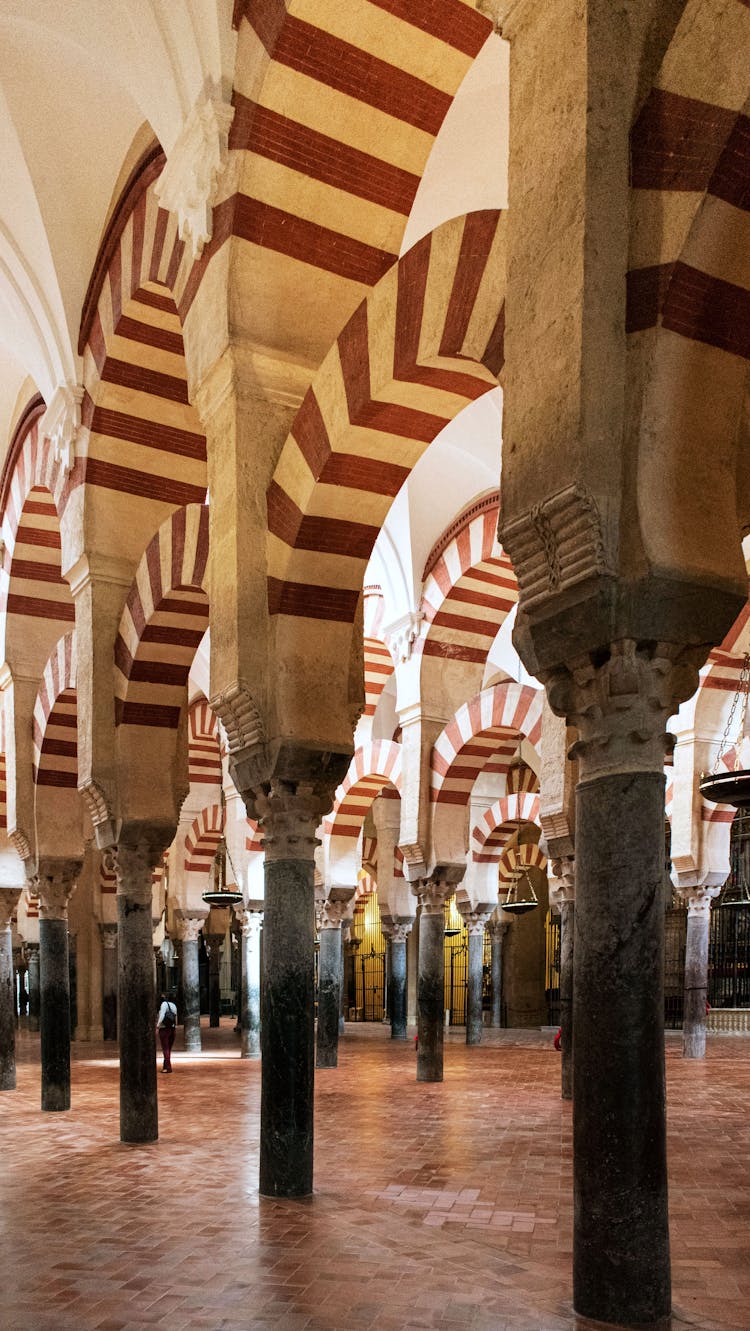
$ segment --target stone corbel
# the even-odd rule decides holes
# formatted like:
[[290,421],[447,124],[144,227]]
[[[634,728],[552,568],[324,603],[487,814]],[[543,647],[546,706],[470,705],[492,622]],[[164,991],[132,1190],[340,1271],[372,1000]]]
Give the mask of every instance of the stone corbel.
[[115,818],[111,802],[101,783],[89,778],[78,787],[93,827],[98,849],[105,850],[116,845],[120,828],[119,820]]
[[201,256],[204,246],[212,237],[213,209],[228,156],[228,137],[235,109],[225,102],[218,87],[210,83],[203,91],[190,112],[179,136],[169,153],[167,162],[155,187],[155,193],[161,206],[174,214],[178,221],[179,235],[188,247],[194,262]]
[[270,762],[265,727],[249,686],[244,680],[237,680],[225,689],[211,697],[209,704],[224,728],[228,744],[230,773],[235,785],[242,795],[263,782],[267,777]]
[[72,469],[76,458],[76,446],[81,423],[81,407],[84,391],[82,386],[65,383],[58,386],[55,390],[40,423],[39,430],[41,436],[49,438],[52,448],[54,458],[62,475],[67,476]]
[[562,905],[574,902],[575,898],[575,856],[560,857],[549,860],[549,897],[550,907],[558,911]]
[[398,665],[408,661],[411,657],[414,643],[418,638],[423,617],[422,612],[410,610],[391,624],[385,631],[385,638],[395,664]]

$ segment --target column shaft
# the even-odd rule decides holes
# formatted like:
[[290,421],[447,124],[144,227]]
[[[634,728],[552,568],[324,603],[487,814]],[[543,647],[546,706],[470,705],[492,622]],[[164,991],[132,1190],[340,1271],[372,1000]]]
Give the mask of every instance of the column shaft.
[[16,1086],[15,1039],[15,992],[11,928],[0,928],[0,1091],[14,1090]]
[[561,934],[560,949],[560,975],[559,982],[560,1004],[561,1046],[561,1099],[570,1101],[573,1096],[573,994],[575,907],[574,902],[569,901],[560,903]]
[[683,1058],[700,1059],[705,1057],[706,1035],[706,1009],[708,978],[708,961],[710,920],[709,907],[698,911],[688,910],[685,961],[685,980],[683,1030]]
[[443,1080],[444,1010],[444,911],[441,903],[436,909],[423,908],[420,916],[417,994],[418,1026],[417,1082],[437,1082]]
[[468,943],[468,971],[466,1025],[466,1045],[477,1045],[481,1043],[482,1035],[483,950],[484,940],[484,930],[469,930]]
[[494,928],[491,935],[491,988],[492,992],[491,1003],[491,1027],[499,1029],[502,1025],[502,985],[503,963],[503,935],[500,929]]
[[158,1137],[158,1112],[156,1086],[156,1043],[155,1030],[156,1004],[151,905],[151,868],[157,857],[150,847],[141,844],[131,847],[120,844],[117,855],[118,899],[118,996],[117,1003],[120,1053],[120,1137],[123,1142],[140,1143],[155,1141]]
[[102,1001],[103,1037],[105,1041],[112,1041],[117,1039],[117,1004],[118,964],[116,938],[117,933],[116,926],[105,926],[110,932],[110,938],[105,937],[102,961]]
[[320,931],[320,946],[318,962],[318,1014],[316,1056],[316,1067],[321,1068],[335,1068],[337,1064],[340,997],[343,965],[342,936],[341,928],[324,927]]
[[216,935],[211,935],[209,942],[210,949],[209,964],[209,1026],[215,1028],[220,1026],[221,1002],[221,990],[220,973],[221,951],[223,939]]
[[201,1051],[200,1006],[199,961],[199,941],[197,937],[183,940],[181,945],[182,959],[182,981],[184,1012],[184,1047],[187,1052],[196,1053]]
[[393,1039],[405,1040],[407,1036],[407,951],[406,934],[402,937],[396,936],[391,938],[390,958],[391,962],[390,991],[391,1035]]
[[578,870],[575,923],[574,1028],[574,1307],[580,1315],[621,1325],[655,1324],[669,1315],[671,1301],[667,1201],[663,1011],[663,861],[664,777],[656,771],[601,776],[580,783],[577,790],[576,846]]
[[268,859],[265,864],[264,967],[262,990],[262,1073],[260,1163],[260,1194],[272,1197],[294,1197],[310,1195],[313,1187],[314,994],[314,863],[311,849],[309,859]]
[[242,929],[241,938],[241,1058],[259,1059],[261,1057],[260,985],[260,923],[253,927]]
[[40,921],[40,1018],[41,1040],[41,1108],[45,1111],[63,1111],[70,1108],[70,999],[67,919],[42,919]]
[[40,960],[38,944],[27,944],[27,956],[29,996],[28,1012],[29,1016],[28,1027],[30,1032],[38,1032],[40,1028]]

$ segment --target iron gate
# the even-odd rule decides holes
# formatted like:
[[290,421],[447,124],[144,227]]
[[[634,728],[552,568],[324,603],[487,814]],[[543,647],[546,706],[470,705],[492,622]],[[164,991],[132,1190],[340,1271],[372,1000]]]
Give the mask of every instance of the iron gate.
[[729,901],[725,903],[720,900],[712,907],[709,953],[708,1001],[713,1008],[750,1008],[750,903]]
[[546,946],[545,989],[548,1011],[548,1025],[553,1026],[560,1026],[560,962],[561,940],[561,920],[559,915],[554,915],[549,910],[546,919]]
[[685,957],[687,922],[687,912],[684,907],[674,906],[667,910],[665,916],[664,991],[664,1013],[665,1029],[678,1029],[682,1028],[684,1008]]

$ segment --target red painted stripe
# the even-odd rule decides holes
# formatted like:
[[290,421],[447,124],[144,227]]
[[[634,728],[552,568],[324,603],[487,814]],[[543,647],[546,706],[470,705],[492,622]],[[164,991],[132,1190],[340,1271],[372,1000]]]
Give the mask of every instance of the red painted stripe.
[[102,368],[100,378],[104,381],[189,406],[189,400],[186,380],[145,368],[139,365],[119,360],[111,356],[106,359]]
[[370,0],[371,4],[430,34],[439,40],[473,58],[477,55],[492,30],[490,20],[459,0],[422,0],[416,5],[413,0]]
[[674,269],[674,264],[669,263],[632,270],[627,274],[626,315],[626,332],[632,333],[656,326]]
[[342,486],[364,492],[395,497],[410,474],[410,468],[398,465],[394,462],[373,458],[361,457],[357,455],[336,452],[332,454],[323,468],[319,478],[322,483],[337,486]]
[[244,195],[237,195],[233,216],[233,234],[239,238],[293,258],[352,281],[371,286],[375,285],[396,259],[396,254],[373,246]]
[[498,631],[499,621],[494,623],[484,620],[456,614],[442,609],[435,617],[433,621],[433,626],[493,639]]
[[[141,642],[185,647],[189,647],[195,650],[199,645],[205,630],[201,626],[197,630],[189,629],[183,626],[168,626],[157,624],[152,622],[145,628],[141,637]],[[208,605],[202,611],[202,616],[207,627],[208,621]],[[159,612],[163,614],[163,606],[159,606]]]
[[654,87],[644,104],[631,133],[631,184],[637,189],[685,191],[702,192],[706,190],[737,118],[736,112]]
[[139,659],[134,662],[130,675],[131,682],[180,687],[186,683],[191,662],[183,665]]
[[29,581],[46,582],[62,587],[69,596],[68,584],[61,578],[59,562],[51,564],[43,564],[35,561],[19,559],[14,554],[11,570],[11,578]]
[[[129,316],[122,316],[115,330],[116,335],[142,345],[148,345],[173,354],[184,356],[184,343],[180,333],[141,321]],[[135,298],[139,303],[149,304],[158,309],[164,309],[171,313],[177,313],[173,301],[146,291],[140,291]]]
[[[177,314],[177,308],[170,294],[164,288],[165,294],[156,293],[148,289],[140,287],[134,293],[134,299],[140,304],[149,306],[167,313]],[[159,330],[163,336],[171,338],[180,338],[181,350],[183,347],[181,335],[163,330]],[[168,345],[163,349],[170,350]]]
[[496,210],[484,210],[468,214],[465,220],[460,250],[440,346],[440,355],[452,355],[461,351],[486,265],[489,251],[497,229],[500,213]]
[[205,437],[192,431],[169,426],[96,405],[91,426],[93,432],[111,438],[120,439],[161,452],[205,462],[206,458]]
[[368,559],[380,529],[376,527],[345,520],[303,514],[279,486],[272,481],[267,497],[269,530],[276,536],[295,548],[326,553],[346,555]]
[[505,301],[499,311],[482,358],[482,364],[493,374],[498,378],[504,365],[504,341],[506,316]]
[[309,388],[298,410],[291,428],[291,432],[307,464],[314,479],[318,480],[324,467],[331,455],[331,448],[324,420],[316,397],[312,389]]
[[340,622],[354,623],[359,596],[358,591],[282,581],[268,577],[268,604],[270,613]]
[[267,52],[272,55],[277,40],[286,18],[287,10],[284,0],[234,0],[233,25],[237,28],[242,17],[246,18],[265,47]]
[[323,134],[256,103],[235,92],[232,99],[236,109],[229,140],[229,148],[248,150],[306,176],[405,216],[409,215],[419,182],[419,177],[384,160],[345,144],[339,139]]
[[450,95],[419,78],[305,21],[289,16],[279,34],[273,54],[275,60],[335,90],[384,112],[433,136],[438,133],[452,100]]
[[116,724],[141,725],[152,728],[162,728],[177,729],[181,710],[179,707],[171,707],[152,704],[127,702],[123,703],[121,699],[115,699]]
[[205,487],[190,484],[137,471],[97,459],[87,458],[81,481],[93,485],[180,507],[192,503],[203,503],[206,495]]
[[22,596],[10,593],[7,600],[7,613],[27,616],[37,618],[75,623],[75,609],[73,604]]
[[662,314],[662,326],[687,338],[700,341],[746,359],[750,359],[750,291],[706,274],[681,262],[676,264]]
[[48,787],[65,788],[77,789],[77,782],[78,780],[76,772],[60,772],[51,770],[44,768],[36,772],[36,785]]

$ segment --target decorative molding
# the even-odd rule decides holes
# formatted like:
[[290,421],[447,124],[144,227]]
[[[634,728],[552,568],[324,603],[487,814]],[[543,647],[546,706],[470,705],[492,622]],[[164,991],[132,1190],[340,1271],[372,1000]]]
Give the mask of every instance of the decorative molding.
[[422,612],[410,610],[383,630],[384,637],[396,666],[409,660],[412,654],[413,644],[418,638],[423,618]]
[[521,606],[525,612],[542,605],[551,598],[592,577],[615,576],[615,570],[607,554],[601,515],[594,497],[584,484],[575,483],[550,496],[518,518],[508,522],[500,521],[500,539],[512,562],[518,579]]
[[226,736],[230,759],[236,755],[242,755],[260,750],[265,754],[266,734],[262,718],[255,704],[250,687],[244,680],[239,679],[209,699],[209,705],[221,722]]
[[702,917],[708,921],[713,900],[721,893],[721,885],[713,886],[702,884],[700,885],[680,885],[675,888],[675,892],[683,901],[687,908],[688,917]]
[[234,912],[240,927],[243,938],[258,937],[263,923],[263,912],[247,908],[241,904],[237,904],[234,908]]
[[273,779],[266,788],[257,792],[254,799],[256,813],[263,839],[266,862],[284,860],[312,859],[314,848],[317,843],[316,833],[322,814],[328,806],[325,796],[321,797],[313,784],[301,783],[295,785]]
[[353,911],[353,899],[349,901],[335,900],[329,898],[323,903],[321,911],[320,928],[328,930],[340,930],[343,923],[351,919]]
[[203,91],[190,112],[155,187],[155,192],[160,205],[174,214],[178,221],[179,236],[189,247],[193,261],[200,258],[205,244],[211,239],[213,224],[213,208],[222,174],[227,161],[229,131],[234,115],[234,107],[226,103],[215,85],[210,85]]
[[455,892],[456,883],[463,875],[463,871],[458,877],[453,873],[449,872],[445,874],[437,873],[428,879],[423,880],[414,887],[423,915],[434,915],[442,913],[445,901]]
[[550,906],[559,909],[562,905],[574,902],[575,898],[575,856],[564,856],[550,859],[548,866],[549,900]]
[[699,680],[698,672],[706,653],[705,648],[669,643],[638,644],[633,638],[612,642],[608,658],[600,662],[588,654],[544,676],[550,708],[578,729],[579,739],[568,755],[580,760],[579,781],[612,774],[639,771],[663,771],[665,752],[673,738],[665,730],[667,718],[696,690]]
[[81,423],[81,407],[84,391],[82,385],[72,385],[67,383],[58,385],[42,418],[39,427],[40,433],[50,440],[54,457],[62,475],[67,476],[72,469],[76,458],[76,446]]
[[25,832],[19,827],[8,833],[8,838],[21,859],[27,865],[32,859],[32,850],[30,841]]

